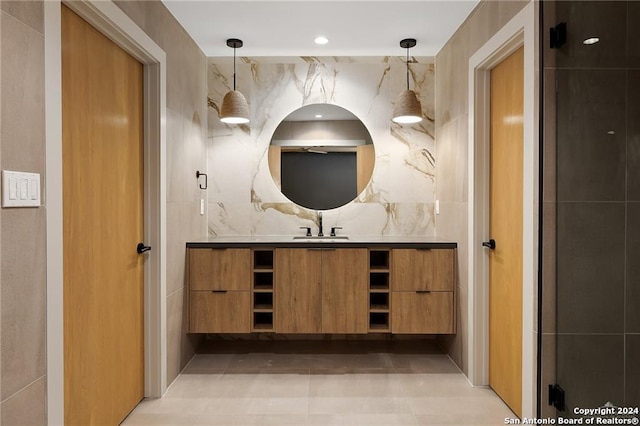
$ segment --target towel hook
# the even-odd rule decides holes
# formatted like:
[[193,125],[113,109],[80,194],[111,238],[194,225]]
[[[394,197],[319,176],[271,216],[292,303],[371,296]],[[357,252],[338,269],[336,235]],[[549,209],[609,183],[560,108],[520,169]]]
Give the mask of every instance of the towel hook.
[[208,178],[207,174],[196,171],[196,177],[198,180],[200,176],[204,176],[205,177],[205,181],[204,188],[200,183],[199,188],[205,190],[206,190],[208,186]]

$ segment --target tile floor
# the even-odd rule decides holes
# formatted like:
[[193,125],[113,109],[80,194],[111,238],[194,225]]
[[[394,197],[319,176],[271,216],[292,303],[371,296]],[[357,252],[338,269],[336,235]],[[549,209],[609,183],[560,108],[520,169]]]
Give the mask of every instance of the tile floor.
[[489,389],[472,387],[448,357],[440,352],[432,341],[424,341],[420,343],[332,342],[292,342],[239,342],[209,344],[195,356],[161,399],[145,399],[128,417],[122,425],[366,425],[503,425],[506,417],[513,418],[513,412]]

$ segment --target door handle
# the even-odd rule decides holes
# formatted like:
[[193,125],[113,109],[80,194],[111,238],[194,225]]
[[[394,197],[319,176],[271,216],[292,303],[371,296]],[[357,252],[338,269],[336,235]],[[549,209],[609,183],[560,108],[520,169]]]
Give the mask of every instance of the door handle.
[[487,242],[482,242],[482,246],[485,247],[486,247],[492,250],[495,250],[496,246],[496,243],[494,239],[491,239]]
[[145,243],[139,242],[136,248],[138,254],[142,254],[143,253],[151,250],[151,246],[147,246],[143,244]]

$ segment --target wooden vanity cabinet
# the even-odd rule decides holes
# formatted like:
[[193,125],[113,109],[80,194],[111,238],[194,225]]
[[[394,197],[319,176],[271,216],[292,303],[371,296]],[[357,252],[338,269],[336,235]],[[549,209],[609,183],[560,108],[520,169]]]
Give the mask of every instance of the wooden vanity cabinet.
[[189,320],[189,333],[236,333],[269,332],[288,334],[348,334],[381,333],[406,334],[455,334],[455,248],[426,249],[397,247],[356,248],[346,247],[261,247],[251,248],[222,248],[194,247],[188,248]]
[[455,333],[454,263],[455,259],[455,251],[451,249],[393,249],[391,260],[391,332],[398,334],[448,334]]
[[354,334],[367,333],[368,327],[368,249],[322,249],[322,333]]
[[189,254],[189,283],[191,291],[200,290],[250,291],[251,278],[251,249],[240,248],[216,249],[204,248],[202,249],[190,249]]
[[277,248],[275,252],[275,281],[276,285],[275,296],[275,332],[280,333],[320,333],[322,324],[322,304],[321,270],[322,254],[320,249]]
[[393,291],[454,291],[454,286],[453,274],[454,272],[454,249],[393,249],[391,263],[391,267],[393,287]]
[[276,324],[275,331],[279,333],[337,333],[341,334],[366,333],[368,328],[367,281],[367,249],[304,248],[276,249],[276,263],[275,272],[277,287],[275,299]]
[[251,329],[251,249],[222,249],[198,248],[188,250],[189,316],[189,331],[193,333],[248,333]]
[[392,292],[391,305],[391,332],[397,334],[454,334],[454,299],[453,292],[429,292],[417,291],[415,292]]
[[192,333],[249,333],[251,329],[251,292],[247,291],[228,291],[216,290],[214,291],[192,291],[190,294],[190,325],[189,331]]

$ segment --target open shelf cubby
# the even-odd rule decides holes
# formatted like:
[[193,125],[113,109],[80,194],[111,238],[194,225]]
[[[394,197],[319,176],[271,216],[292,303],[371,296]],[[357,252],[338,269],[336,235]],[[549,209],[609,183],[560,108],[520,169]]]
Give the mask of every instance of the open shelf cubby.
[[273,293],[269,292],[254,292],[253,296],[254,304],[253,303],[254,310],[273,310]]
[[377,290],[384,290],[389,291],[389,272],[370,272],[369,279],[370,277],[370,290],[374,291]]
[[254,287],[253,285],[254,290],[273,290],[273,271],[266,272],[262,271],[255,271],[254,274]]
[[253,317],[253,331],[273,331],[273,312],[254,312]]
[[254,253],[253,260],[254,270],[272,270],[274,263],[274,254],[273,250],[254,250],[253,255]]
[[252,328],[254,332],[268,332],[273,331],[274,281],[274,249],[254,249],[252,258],[253,264],[253,269],[252,274],[253,278],[252,287],[252,303],[253,321]]
[[386,311],[387,313],[389,310],[389,293],[370,293],[370,312]]
[[370,250],[369,265],[371,270],[381,269],[388,270],[389,266],[389,260],[390,250]]
[[389,317],[389,313],[385,313],[371,312],[369,315],[369,327],[370,331],[377,332],[389,332],[390,330]]
[[379,333],[390,332],[389,311],[390,313],[390,270],[389,270],[391,251],[388,249],[373,249],[369,251],[369,331]]

